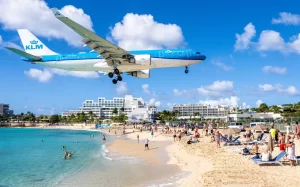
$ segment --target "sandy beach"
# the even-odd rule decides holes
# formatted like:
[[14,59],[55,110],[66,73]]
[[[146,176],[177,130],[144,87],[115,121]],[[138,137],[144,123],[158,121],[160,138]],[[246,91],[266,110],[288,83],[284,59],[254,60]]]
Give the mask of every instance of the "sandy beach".
[[[120,154],[142,158],[147,162],[151,164],[163,164],[164,160],[157,157],[164,153],[168,155],[169,158],[165,162],[169,165],[177,165],[181,170],[190,173],[187,176],[173,183],[174,186],[190,187],[197,186],[248,186],[299,186],[300,180],[296,177],[300,175],[300,168],[298,165],[292,168],[290,166],[288,160],[283,160],[284,167],[277,165],[265,165],[259,166],[255,164],[251,159],[254,155],[244,156],[235,150],[243,148],[246,146],[221,146],[221,148],[217,148],[215,142],[210,143],[210,137],[201,137],[199,142],[191,144],[186,143],[188,137],[184,137],[180,142],[178,141],[174,142],[171,134],[166,135],[159,132],[155,132],[152,138],[149,131],[137,132],[132,132],[132,129],[125,129],[129,133],[114,141],[108,150],[115,152],[119,152]],[[149,151],[144,151],[144,140],[149,137],[150,143],[150,147],[155,148]],[[295,140],[296,148],[296,155],[300,155],[300,149],[297,148],[300,146],[300,140]],[[279,154],[279,147],[275,147],[272,153],[273,158]],[[137,137],[138,133],[140,138],[140,144],[137,143]],[[260,150],[264,147],[260,146]],[[117,133],[120,135],[121,131]]]

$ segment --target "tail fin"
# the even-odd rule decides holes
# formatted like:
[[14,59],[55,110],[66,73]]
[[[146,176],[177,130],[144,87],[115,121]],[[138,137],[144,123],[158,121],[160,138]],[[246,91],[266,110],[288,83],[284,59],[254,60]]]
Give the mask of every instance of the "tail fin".
[[51,50],[45,45],[35,36],[28,30],[26,29],[18,29],[18,33],[20,37],[24,48],[27,53],[38,56],[47,55],[55,55],[58,53],[56,53]]

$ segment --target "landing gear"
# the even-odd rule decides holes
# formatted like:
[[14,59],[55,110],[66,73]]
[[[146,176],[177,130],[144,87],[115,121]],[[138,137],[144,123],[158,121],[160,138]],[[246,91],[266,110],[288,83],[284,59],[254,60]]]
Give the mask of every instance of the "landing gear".
[[115,71],[113,72],[109,72],[108,75],[110,78],[113,78],[115,74],[117,76],[112,80],[113,84],[117,84],[118,81],[122,81],[122,75],[121,77],[119,70],[117,68],[113,70]]
[[113,84],[117,84],[118,80],[116,79],[114,79],[112,80]]
[[114,74],[111,72],[109,72],[108,75],[110,78],[113,78]]
[[122,76],[118,75],[117,79],[118,81],[122,81]]
[[115,75],[116,73],[118,76],[120,72],[119,71],[116,67],[114,70]]
[[186,69],[185,70],[186,75],[189,71],[188,68],[188,66],[185,66]]

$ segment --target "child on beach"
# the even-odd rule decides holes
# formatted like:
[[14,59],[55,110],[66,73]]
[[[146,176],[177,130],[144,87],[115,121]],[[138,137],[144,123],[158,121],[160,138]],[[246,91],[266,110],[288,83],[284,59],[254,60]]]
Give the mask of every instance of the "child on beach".
[[291,160],[290,161],[291,167],[295,166],[296,157],[295,154],[295,145],[293,139],[291,139],[290,138],[289,143],[286,144],[287,150],[287,159]]
[[145,152],[147,148],[149,151],[149,140],[150,139],[146,138],[145,143]]

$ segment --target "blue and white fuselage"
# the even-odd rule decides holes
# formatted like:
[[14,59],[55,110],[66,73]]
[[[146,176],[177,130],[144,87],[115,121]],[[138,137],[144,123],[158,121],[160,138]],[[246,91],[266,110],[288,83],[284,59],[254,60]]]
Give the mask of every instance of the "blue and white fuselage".
[[59,69],[75,71],[93,71],[107,73],[110,78],[116,77],[112,81],[115,85],[118,81],[122,81],[121,73],[127,72],[129,75],[141,78],[150,78],[150,69],[155,68],[162,68],[186,66],[185,73],[188,73],[188,66],[194,64],[204,61],[207,58],[199,52],[187,49],[180,49],[146,50],[128,51],[106,40],[79,24],[61,14],[57,9],[52,9],[54,16],[81,36],[84,45],[89,47],[93,50],[89,53],[67,54],[60,54],[51,50],[27,29],[18,29],[18,33],[21,39],[25,51],[9,47],[6,48],[22,56],[22,60],[37,64]]
[[[119,64],[118,69],[122,72],[127,72],[136,71],[155,68],[178,67],[183,66],[187,66],[201,62],[207,58],[198,52],[192,50],[180,49],[175,49],[173,50],[150,50],[128,51],[133,55],[150,55],[151,59],[150,64],[132,64],[126,65]],[[95,52],[88,53],[68,54],[47,55],[40,56],[43,58],[39,61],[36,61],[23,57],[22,60],[35,63],[54,68],[67,70],[78,71],[90,71],[111,72],[113,69],[113,67],[108,65],[106,61],[102,56]]]

